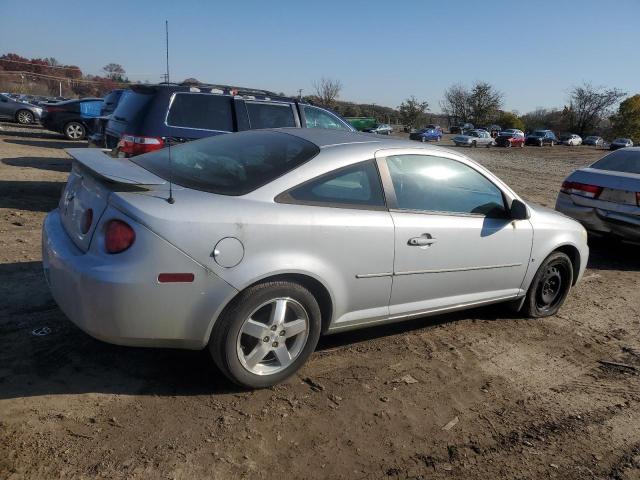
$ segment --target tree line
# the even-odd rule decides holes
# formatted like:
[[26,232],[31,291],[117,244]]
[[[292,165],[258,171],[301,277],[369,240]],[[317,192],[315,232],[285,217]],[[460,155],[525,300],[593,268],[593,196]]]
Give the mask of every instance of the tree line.
[[[587,83],[573,87],[568,94],[566,105],[561,109],[549,109],[539,108],[523,115],[503,110],[504,94],[486,81],[475,81],[470,88],[458,82],[445,90],[440,106],[449,125],[471,123],[477,126],[496,124],[504,128],[516,128],[527,131],[543,128],[548,128],[558,132],[569,132],[581,135],[625,136],[640,143],[640,95],[635,95],[620,102],[627,94],[619,89],[597,86]],[[342,84],[337,80],[323,78],[314,84],[314,94],[304,98],[322,106],[333,109],[344,116],[371,116],[382,122],[398,123],[413,128],[419,128],[433,122],[435,114],[429,114],[429,104],[411,95],[396,108],[339,101]],[[619,103],[617,112],[613,109]]]
[[26,58],[14,53],[8,53],[0,56],[0,83],[3,91],[17,90],[21,93],[58,96],[62,89],[63,96],[102,96],[112,90],[129,83],[124,67],[116,63],[108,63],[103,69],[103,75],[85,75],[78,66],[63,64],[53,57],[41,58]]

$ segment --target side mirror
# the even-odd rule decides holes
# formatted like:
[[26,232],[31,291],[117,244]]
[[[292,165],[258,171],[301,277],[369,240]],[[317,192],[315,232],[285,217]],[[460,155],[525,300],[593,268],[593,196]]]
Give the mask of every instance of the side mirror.
[[512,202],[510,210],[510,215],[513,220],[524,220],[529,218],[529,214],[528,209],[525,203],[515,198]]

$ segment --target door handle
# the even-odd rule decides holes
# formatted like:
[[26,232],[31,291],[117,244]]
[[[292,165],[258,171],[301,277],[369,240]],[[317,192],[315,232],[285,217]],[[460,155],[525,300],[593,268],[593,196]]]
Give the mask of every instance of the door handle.
[[408,240],[408,245],[413,246],[429,246],[437,242],[437,239],[430,234],[426,233],[418,237],[413,237]]

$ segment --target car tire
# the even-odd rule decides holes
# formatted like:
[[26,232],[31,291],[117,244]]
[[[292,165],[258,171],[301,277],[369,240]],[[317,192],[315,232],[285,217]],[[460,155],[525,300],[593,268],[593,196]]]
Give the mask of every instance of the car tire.
[[512,147],[512,145],[511,141],[507,141],[505,145],[505,147],[510,148]]
[[70,122],[64,125],[63,133],[67,139],[72,140],[83,140],[86,135],[86,131],[85,126],[78,122]]
[[[209,350],[216,365],[232,382],[247,388],[267,388],[279,383],[296,372],[304,363],[315,349],[321,332],[321,315],[319,306],[314,296],[305,288],[299,284],[288,281],[273,281],[255,285],[240,293],[225,309],[216,322],[209,343]],[[305,330],[300,330],[304,321]],[[284,310],[284,315],[276,314]],[[287,336],[298,330],[295,335]]]
[[421,142],[424,143],[426,142],[426,139],[423,135],[421,138]]
[[526,316],[534,318],[545,317],[554,315],[560,308],[564,302],[572,286],[574,277],[573,266],[568,256],[564,253],[556,251],[549,255],[543,262],[536,273],[530,285],[521,311]]
[[520,142],[519,146],[520,148],[524,148],[525,144],[524,142]]
[[16,111],[16,120],[19,124],[26,125],[32,124],[35,123],[35,117],[34,115],[31,111],[24,109]]
[[476,141],[472,141],[471,146],[471,147],[475,148],[477,147],[477,143]]

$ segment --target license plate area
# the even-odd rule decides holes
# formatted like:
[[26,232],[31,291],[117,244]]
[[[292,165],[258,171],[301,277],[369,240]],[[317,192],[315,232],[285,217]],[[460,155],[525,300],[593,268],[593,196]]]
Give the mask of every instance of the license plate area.
[[636,205],[636,192],[629,191],[616,189],[604,188],[598,199],[604,201],[621,204]]

